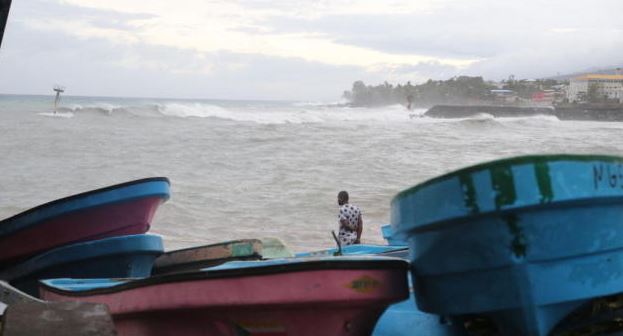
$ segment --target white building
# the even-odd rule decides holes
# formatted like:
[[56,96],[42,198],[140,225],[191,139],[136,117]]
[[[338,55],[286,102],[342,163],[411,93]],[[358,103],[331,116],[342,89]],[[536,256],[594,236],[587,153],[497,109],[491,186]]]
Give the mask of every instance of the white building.
[[623,75],[618,74],[616,75],[589,74],[571,79],[567,93],[568,102],[585,102],[587,99],[590,87],[595,86],[596,96],[601,98],[606,97],[612,100],[616,100],[620,103],[623,103]]

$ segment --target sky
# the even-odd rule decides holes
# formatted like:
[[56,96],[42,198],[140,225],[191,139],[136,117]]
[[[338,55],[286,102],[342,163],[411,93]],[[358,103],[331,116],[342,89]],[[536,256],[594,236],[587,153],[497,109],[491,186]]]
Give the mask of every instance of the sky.
[[13,0],[0,55],[0,93],[19,94],[50,94],[53,84],[64,85],[70,95],[181,98],[290,100],[333,102],[339,100],[343,91],[351,88],[354,81],[363,80],[366,84],[421,82],[431,79],[439,80],[461,75],[480,76],[490,80],[500,80],[512,75],[518,78],[537,78],[623,64],[623,0],[511,0],[218,0]]

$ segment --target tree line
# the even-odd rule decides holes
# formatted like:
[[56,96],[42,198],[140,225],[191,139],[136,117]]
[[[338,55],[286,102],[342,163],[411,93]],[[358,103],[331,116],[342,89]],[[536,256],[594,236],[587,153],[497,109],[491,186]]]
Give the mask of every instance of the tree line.
[[[343,97],[349,101],[352,106],[376,106],[400,104],[408,106],[426,108],[440,104],[481,104],[494,101],[496,96],[490,91],[500,88],[493,83],[485,81],[482,77],[459,76],[446,80],[429,80],[422,84],[414,85],[410,83],[393,85],[387,82],[375,86],[367,85],[362,81],[354,82],[351,90],[343,92]],[[512,90],[518,97],[529,99],[534,92],[555,86],[559,82],[549,79],[533,81],[517,81],[512,75],[508,80],[502,81],[502,89]]]

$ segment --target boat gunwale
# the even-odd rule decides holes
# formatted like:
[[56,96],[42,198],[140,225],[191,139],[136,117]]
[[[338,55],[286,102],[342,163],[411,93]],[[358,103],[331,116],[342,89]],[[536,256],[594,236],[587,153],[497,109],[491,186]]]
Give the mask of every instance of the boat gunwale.
[[191,261],[186,263],[172,264],[165,266],[158,266],[154,265],[152,269],[152,276],[161,275],[172,273],[181,273],[201,270],[202,269],[219,266],[228,262],[237,261],[263,261],[261,255],[257,254],[241,257],[229,257],[216,259]]
[[68,297],[82,297],[120,293],[126,290],[138,289],[149,286],[178,282],[182,282],[243,277],[273,275],[287,273],[295,273],[309,271],[340,270],[403,270],[408,273],[409,267],[409,262],[403,259],[391,257],[376,257],[372,259],[316,260],[303,260],[285,264],[265,265],[259,265],[255,267],[247,267],[212,270],[208,269],[197,271],[164,274],[141,279],[130,279],[122,284],[106,287],[76,291],[66,290],[47,284],[47,280],[39,281],[39,287],[56,294]]
[[[0,279],[7,281],[13,281],[27,276],[44,272],[51,268],[78,262],[83,262],[92,259],[100,259],[126,255],[162,254],[163,248],[162,238],[158,235],[148,234],[137,234],[135,235],[130,235],[106,238],[98,240],[82,242],[61,246],[43,253],[27,259],[13,267],[4,268],[0,270]],[[88,249],[81,254],[70,253],[85,248]],[[113,247],[117,248],[113,251],[109,250]]]
[[178,249],[167,251],[163,254],[168,256],[174,253],[181,252],[198,249],[218,246],[225,245],[227,245],[239,243],[254,243],[258,242],[261,243],[261,239],[250,238],[248,239],[240,239],[221,242],[216,243],[197,246],[188,247],[186,248]]
[[[381,255],[385,253],[389,253],[402,251],[408,249],[408,245],[389,245],[367,244],[351,244],[353,245],[343,246],[341,251],[341,255],[349,257],[354,256]],[[327,248],[325,249],[317,250],[305,252],[296,253],[294,258],[326,257],[327,256],[336,256],[334,253],[338,252],[338,248]],[[349,251],[349,247],[355,248],[362,247],[364,248],[361,250]],[[382,251],[377,251],[365,250],[365,248],[379,249]]]
[[[496,209],[489,211],[449,217],[424,224],[416,224],[412,221],[405,223],[404,221],[395,225],[410,226],[396,231],[398,235],[404,236],[409,233],[414,234],[420,234],[429,232],[433,232],[456,225],[470,225],[476,219],[480,219],[489,217],[504,216],[525,212],[558,209],[572,206],[587,207],[597,204],[603,205],[606,204],[617,204],[619,200],[623,200],[623,195],[609,196],[589,197],[557,201],[545,204],[530,204],[517,207],[502,209]],[[458,219],[459,223],[456,223]]]
[[417,192],[421,189],[436,183],[456,177],[472,174],[476,172],[490,169],[498,167],[509,167],[517,165],[550,163],[564,161],[577,161],[582,162],[601,161],[611,163],[618,163],[623,164],[623,157],[612,155],[599,154],[595,155],[589,154],[544,154],[542,155],[531,155],[517,156],[493,160],[457,169],[433,178],[424,181],[402,191],[395,195],[390,202],[392,205],[400,200]]

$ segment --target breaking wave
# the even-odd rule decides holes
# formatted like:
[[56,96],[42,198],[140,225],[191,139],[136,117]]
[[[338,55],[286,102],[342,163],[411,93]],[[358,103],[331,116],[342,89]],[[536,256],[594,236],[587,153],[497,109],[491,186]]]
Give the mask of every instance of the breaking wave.
[[185,118],[211,118],[221,120],[262,124],[292,124],[353,122],[358,123],[374,122],[393,123],[445,123],[462,122],[475,123],[498,122],[510,123],[515,122],[533,123],[540,122],[554,122],[559,120],[554,116],[544,115],[499,118],[487,113],[481,113],[465,118],[432,118],[425,115],[426,109],[407,110],[404,106],[400,105],[366,108],[350,107],[340,103],[331,104],[316,102],[286,103],[270,103],[226,102],[216,103],[201,101],[162,101],[154,100],[128,103],[92,102],[85,104],[72,104],[59,108],[59,113],[78,117],[88,115],[114,117]]
[[122,104],[100,103],[67,105],[58,109],[60,112],[73,114],[79,117],[86,115],[120,117],[126,116],[164,118],[211,118],[243,122],[251,122],[261,124],[293,124],[339,122],[349,121],[354,122],[376,121],[381,122],[401,122],[410,120],[414,116],[419,117],[425,113],[425,109],[408,111],[404,106],[398,105],[374,108],[358,108],[348,107],[341,104],[297,103],[267,104],[225,104],[221,105],[202,102],[158,102],[143,104]]

